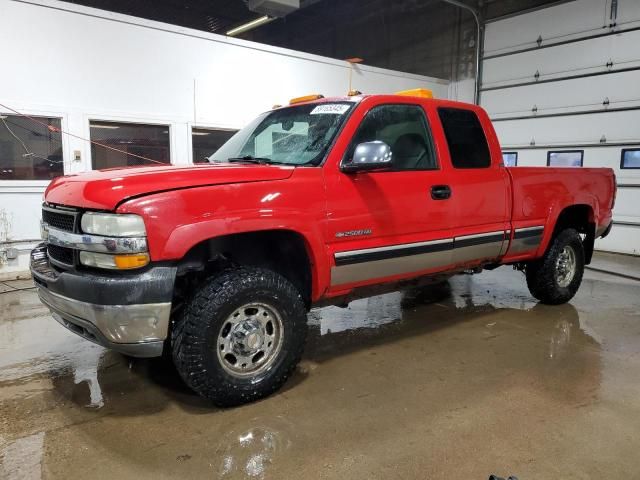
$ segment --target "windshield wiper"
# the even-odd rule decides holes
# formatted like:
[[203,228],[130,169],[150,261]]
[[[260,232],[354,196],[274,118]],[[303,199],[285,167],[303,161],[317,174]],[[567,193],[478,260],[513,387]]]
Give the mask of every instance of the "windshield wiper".
[[240,162],[259,164],[275,164],[281,162],[276,162],[268,158],[260,157],[255,157],[250,155],[246,155],[241,157],[232,157],[227,159],[228,162],[233,163],[242,163]]

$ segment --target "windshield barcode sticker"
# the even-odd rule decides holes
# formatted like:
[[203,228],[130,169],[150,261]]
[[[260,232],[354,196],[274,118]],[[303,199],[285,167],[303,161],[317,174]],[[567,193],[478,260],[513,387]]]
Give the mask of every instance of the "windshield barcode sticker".
[[311,115],[318,114],[333,114],[342,115],[348,110],[350,106],[346,104],[323,104],[315,107],[310,113]]

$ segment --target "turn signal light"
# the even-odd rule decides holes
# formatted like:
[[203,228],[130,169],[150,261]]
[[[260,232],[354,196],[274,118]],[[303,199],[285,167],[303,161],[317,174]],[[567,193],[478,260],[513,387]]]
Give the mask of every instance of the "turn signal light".
[[149,263],[149,255],[145,253],[141,254],[125,255],[115,255],[114,260],[115,264],[118,269],[130,269],[143,267]]
[[310,94],[312,95],[308,95],[294,98],[290,100],[289,105],[293,105],[296,104],[315,100],[324,98],[324,96],[320,94]]
[[138,268],[145,266],[150,262],[150,259],[148,253],[129,254],[121,254],[113,255],[109,254],[85,251],[79,251],[79,259],[81,264],[86,266],[106,269],[123,270]]
[[433,98],[433,93],[431,90],[422,88],[413,89],[396,92],[395,95],[408,96],[424,98]]

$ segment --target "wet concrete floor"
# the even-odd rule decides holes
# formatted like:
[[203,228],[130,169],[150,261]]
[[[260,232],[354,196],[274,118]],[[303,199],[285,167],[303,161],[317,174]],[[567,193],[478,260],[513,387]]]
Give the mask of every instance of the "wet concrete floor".
[[77,338],[53,321],[32,290],[14,290],[0,294],[0,478],[57,479],[167,478],[384,479],[486,479],[491,473],[528,479],[640,478],[640,282],[590,271],[572,304],[554,307],[538,305],[527,292],[523,275],[506,267],[479,275],[455,277],[443,286],[391,294],[353,302],[348,309],[331,307],[310,313],[311,327],[305,359],[282,391],[262,401],[235,409],[215,409],[186,389],[172,369],[161,361],[131,360]]

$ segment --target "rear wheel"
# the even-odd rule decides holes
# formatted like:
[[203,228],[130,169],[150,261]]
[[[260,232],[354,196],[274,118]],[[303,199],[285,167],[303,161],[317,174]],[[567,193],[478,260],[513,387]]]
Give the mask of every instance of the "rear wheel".
[[174,362],[179,373],[190,388],[219,406],[233,406],[249,402],[268,395],[282,386],[297,364],[302,354],[307,330],[306,308],[300,293],[287,279],[272,271],[259,268],[242,268],[221,273],[202,286],[186,306],[182,318],[174,327],[172,334],[172,349]]
[[562,304],[570,300],[576,293],[581,283],[584,271],[584,249],[582,241],[576,229],[564,229],[552,241],[550,246],[545,254],[541,259],[527,264],[526,271],[527,285],[532,295],[543,303],[550,304]]

